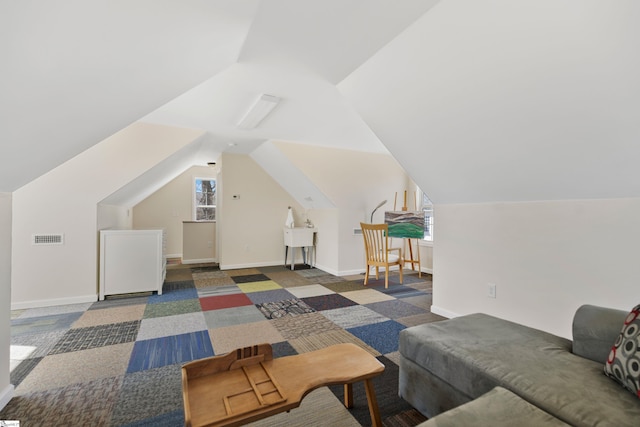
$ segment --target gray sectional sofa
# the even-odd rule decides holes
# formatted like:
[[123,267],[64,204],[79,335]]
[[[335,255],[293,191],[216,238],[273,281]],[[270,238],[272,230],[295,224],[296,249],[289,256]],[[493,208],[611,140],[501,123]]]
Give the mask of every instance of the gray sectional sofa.
[[[495,417],[500,413],[518,425],[517,419],[537,425],[528,408],[532,405],[542,418],[550,415],[554,420],[574,426],[640,426],[640,399],[603,373],[603,369],[612,346],[620,332],[628,312],[593,306],[581,306],[575,314],[573,324],[573,341],[515,323],[484,314],[474,314],[405,329],[400,333],[399,350],[400,354],[399,395],[429,418],[459,406],[455,411],[434,419],[430,425],[464,425],[464,417],[476,419],[475,425],[481,425],[482,410],[493,412],[487,416]],[[465,404],[481,397],[480,403]],[[514,404],[514,400],[521,401],[522,405]],[[546,421],[543,425],[557,425]]]

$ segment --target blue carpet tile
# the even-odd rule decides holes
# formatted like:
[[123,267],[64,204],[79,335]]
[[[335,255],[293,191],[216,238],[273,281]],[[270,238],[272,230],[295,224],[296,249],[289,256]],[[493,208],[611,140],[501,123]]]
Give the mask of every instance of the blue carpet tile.
[[135,343],[127,371],[129,373],[155,368],[178,363],[182,363],[202,358],[213,356],[214,354],[213,348],[207,330],[191,333],[140,341]]
[[165,302],[184,300],[189,299],[198,298],[198,294],[195,288],[189,289],[182,289],[176,290],[172,292],[164,292],[164,289],[162,295],[153,295],[149,297],[148,304],[155,304]]
[[381,322],[347,329],[347,331],[360,339],[370,346],[377,350],[382,354],[386,354],[394,352],[398,350],[398,339],[400,331],[406,328],[405,326],[392,320]]

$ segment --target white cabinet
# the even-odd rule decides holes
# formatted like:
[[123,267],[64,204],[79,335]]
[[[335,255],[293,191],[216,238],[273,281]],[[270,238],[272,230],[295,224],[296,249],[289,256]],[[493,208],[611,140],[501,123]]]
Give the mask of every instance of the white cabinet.
[[317,230],[316,228],[298,227],[292,228],[288,228],[284,227],[284,245],[291,247],[309,247],[314,245],[314,235]]
[[[291,263],[291,269],[294,270],[295,258],[295,248],[299,247],[302,248],[303,259],[305,263],[313,266],[314,262],[313,258],[315,257],[315,234],[318,228],[298,227],[292,228],[284,227],[285,262],[286,266],[288,256],[289,248],[292,248]],[[309,254],[309,250],[313,252],[313,255]]]
[[99,287],[99,299],[103,300],[106,295],[156,291],[160,296],[166,273],[165,241],[163,230],[100,230],[100,264]]

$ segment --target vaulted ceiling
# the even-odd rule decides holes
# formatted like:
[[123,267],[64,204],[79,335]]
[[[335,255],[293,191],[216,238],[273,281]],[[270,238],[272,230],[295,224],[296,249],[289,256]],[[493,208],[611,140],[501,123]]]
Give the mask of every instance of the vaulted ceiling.
[[[251,152],[265,141],[276,140],[391,153],[436,203],[457,203],[615,197],[640,197],[640,82],[640,3],[633,0],[530,0],[518,2],[507,0],[194,0],[168,1],[145,0],[58,0],[3,2],[0,18],[0,121],[0,191],[11,192],[132,123],[140,121],[205,130],[209,152]],[[262,92],[283,98],[272,114],[254,130],[237,129],[236,122]]]

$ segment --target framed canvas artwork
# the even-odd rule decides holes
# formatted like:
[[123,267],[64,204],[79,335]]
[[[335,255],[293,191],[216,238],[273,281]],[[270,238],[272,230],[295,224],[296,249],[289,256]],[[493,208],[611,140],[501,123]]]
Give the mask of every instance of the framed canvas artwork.
[[424,237],[425,215],[423,211],[385,211],[385,223],[388,224],[389,233],[389,237],[423,239]]

